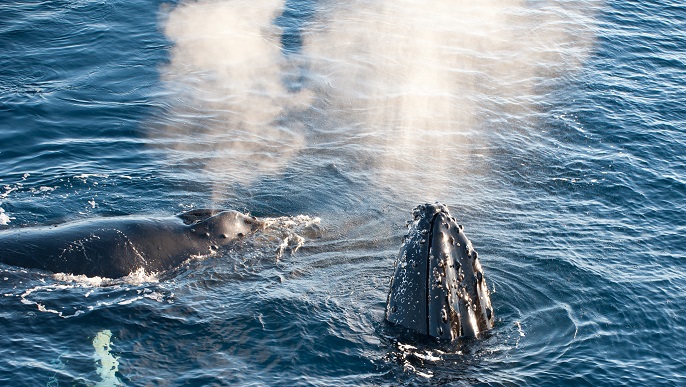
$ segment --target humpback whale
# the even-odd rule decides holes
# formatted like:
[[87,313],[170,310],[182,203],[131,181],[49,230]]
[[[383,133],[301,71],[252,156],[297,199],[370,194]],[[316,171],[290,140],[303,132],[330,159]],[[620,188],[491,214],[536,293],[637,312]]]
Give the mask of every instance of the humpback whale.
[[79,275],[120,278],[142,268],[147,272],[160,272],[174,268],[193,255],[209,254],[224,245],[234,242],[264,226],[262,221],[236,211],[224,211],[200,209],[186,212],[179,215],[161,218],[137,216],[127,216],[103,218],[67,223],[60,225],[12,229],[0,232],[0,262],[14,266]]
[[492,328],[494,323],[494,315],[485,278],[477,253],[463,231],[463,227],[450,214],[447,206],[438,204],[424,204],[413,209],[413,220],[408,222],[409,232],[405,237],[395,264],[394,275],[391,280],[389,295],[387,299],[386,320],[419,333],[442,339],[453,340],[461,337],[470,338],[480,337],[482,333]]

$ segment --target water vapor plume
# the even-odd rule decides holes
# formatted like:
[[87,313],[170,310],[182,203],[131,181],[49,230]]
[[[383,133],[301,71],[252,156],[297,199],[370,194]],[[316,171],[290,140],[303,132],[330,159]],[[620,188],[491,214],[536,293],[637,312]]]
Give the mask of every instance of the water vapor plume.
[[332,2],[319,13],[318,25],[305,37],[304,52],[311,62],[319,101],[326,101],[325,111],[332,125],[347,126],[372,151],[379,184],[385,188],[395,187],[405,195],[412,195],[425,200],[440,197],[444,192],[454,190],[459,176],[482,175],[489,150],[488,135],[493,127],[517,127],[531,123],[532,112],[552,80],[579,67],[593,42],[583,2],[530,2],[522,0],[449,1],[439,0],[416,1],[408,0],[360,1]]
[[[556,1],[497,0],[469,1],[357,0],[307,3],[312,15],[298,25],[302,46],[285,56],[281,31],[275,20],[284,18],[284,0],[249,1],[245,0],[204,0],[183,3],[168,12],[162,26],[166,35],[173,43],[170,62],[162,71],[171,102],[169,116],[153,143],[167,150],[169,163],[197,177],[200,167],[205,181],[213,182],[216,201],[231,184],[249,185],[265,176],[279,174],[297,155],[300,166],[324,157],[332,164],[345,163],[347,170],[372,180],[380,189],[391,189],[411,201],[436,200],[456,189],[478,191],[488,176],[492,137],[500,130],[519,130],[535,126],[537,110],[561,77],[580,68],[594,43],[590,0]],[[293,75],[301,81],[296,89],[286,86]],[[291,1],[288,6],[297,8],[301,3]]]
[[280,45],[281,30],[272,23],[283,7],[283,0],[248,1],[244,0],[218,1],[205,0],[196,2],[185,2],[167,12],[163,21],[163,31],[173,44],[170,61],[163,69],[163,79],[169,93],[171,114],[155,140],[155,145],[169,150],[168,159],[171,165],[196,174],[199,166],[202,170],[202,179],[215,185],[215,199],[219,200],[227,184],[247,184],[264,175],[278,173],[304,145],[303,137],[293,122],[286,122],[283,118],[289,111],[307,103],[288,91],[282,84],[282,74],[285,64]]

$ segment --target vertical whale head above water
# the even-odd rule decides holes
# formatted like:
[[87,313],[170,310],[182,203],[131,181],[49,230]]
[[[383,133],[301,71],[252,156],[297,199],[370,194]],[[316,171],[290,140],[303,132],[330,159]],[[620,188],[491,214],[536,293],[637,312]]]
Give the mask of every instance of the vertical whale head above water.
[[461,337],[479,337],[481,333],[493,327],[494,315],[484,274],[476,252],[464,233],[463,228],[450,214],[446,206],[438,204],[423,204],[413,210],[413,220],[409,225],[409,231],[401,248],[396,262],[387,302],[386,319],[391,322],[429,336],[451,340]]

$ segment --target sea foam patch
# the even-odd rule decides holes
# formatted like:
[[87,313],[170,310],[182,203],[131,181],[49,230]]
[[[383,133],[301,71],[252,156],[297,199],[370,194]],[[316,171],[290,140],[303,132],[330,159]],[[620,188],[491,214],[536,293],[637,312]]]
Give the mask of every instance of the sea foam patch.
[[8,216],[3,208],[0,208],[0,225],[5,225],[9,224],[12,218]]

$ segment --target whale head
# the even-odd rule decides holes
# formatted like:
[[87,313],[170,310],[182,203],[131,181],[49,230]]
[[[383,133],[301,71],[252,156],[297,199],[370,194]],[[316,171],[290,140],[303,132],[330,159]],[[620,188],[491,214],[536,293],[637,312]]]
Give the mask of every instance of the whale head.
[[[237,211],[230,210],[224,211],[202,210],[195,210],[195,211],[182,214],[182,218],[189,223],[190,232],[195,236],[202,239],[208,239],[218,244],[225,244],[252,233],[263,226],[263,222],[252,216],[247,215]],[[193,219],[194,215],[197,219]]]
[[408,223],[409,230],[398,255],[387,301],[386,319],[390,322],[436,338],[451,340],[461,337],[475,338],[493,327],[494,315],[484,274],[476,252],[464,233],[463,228],[450,214],[447,206],[438,204],[424,204],[413,209],[413,220]]

